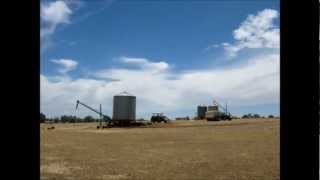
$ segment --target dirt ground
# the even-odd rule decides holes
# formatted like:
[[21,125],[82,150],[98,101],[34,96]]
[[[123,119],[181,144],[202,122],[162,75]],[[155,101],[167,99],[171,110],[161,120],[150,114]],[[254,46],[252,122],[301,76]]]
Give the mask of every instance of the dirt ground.
[[231,180],[278,180],[280,172],[280,156],[279,119],[240,119],[231,121],[216,122],[196,121],[178,121],[174,123],[160,124],[147,128],[124,128],[96,129],[97,123],[54,124],[55,130],[46,129],[52,125],[41,124],[41,179],[62,180],[73,179],[77,180],[120,179],[137,179],[142,180],[161,179],[165,180],[188,179]]

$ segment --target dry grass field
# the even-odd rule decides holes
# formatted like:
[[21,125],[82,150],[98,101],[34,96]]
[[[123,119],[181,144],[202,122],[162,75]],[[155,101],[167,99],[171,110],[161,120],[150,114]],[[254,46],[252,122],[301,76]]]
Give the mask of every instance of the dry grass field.
[[280,171],[280,158],[279,119],[242,119],[224,122],[182,121],[166,124],[160,124],[147,128],[116,128],[97,130],[96,123],[54,124],[55,130],[47,130],[48,124],[41,124],[41,179],[60,180],[89,180],[108,179],[112,180],[129,179],[149,180],[154,179],[172,180],[181,179],[235,180],[278,180]]

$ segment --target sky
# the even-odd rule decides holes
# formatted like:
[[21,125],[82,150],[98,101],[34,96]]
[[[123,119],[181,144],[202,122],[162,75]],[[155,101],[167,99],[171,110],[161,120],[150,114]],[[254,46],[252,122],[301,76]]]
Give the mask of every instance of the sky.
[[149,1],[109,0],[41,0],[40,25],[40,70],[40,110],[48,117],[55,117],[63,115],[73,115],[81,117],[88,115],[98,116],[83,107],[75,111],[76,99],[98,109],[100,103],[105,114],[112,116],[112,106],[113,96],[125,91],[136,96],[137,100],[136,114],[138,118],[150,118],[153,112],[162,112],[170,118],[190,116],[195,116],[197,105],[210,105],[215,100],[227,106],[231,114],[239,116],[249,113],[257,113],[261,115],[279,115],[280,92],[279,17],[279,1],[274,0],[262,1],[248,0],[238,1],[234,0],[220,1],[179,1],[153,0]]

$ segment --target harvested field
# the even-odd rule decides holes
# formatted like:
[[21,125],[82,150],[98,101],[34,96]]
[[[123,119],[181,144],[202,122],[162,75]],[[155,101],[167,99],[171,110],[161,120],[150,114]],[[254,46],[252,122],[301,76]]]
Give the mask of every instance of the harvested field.
[[51,130],[46,129],[52,125],[41,124],[41,179],[72,179],[81,180],[88,179],[92,180],[105,179],[137,179],[141,180],[158,179],[168,180],[173,179],[199,179],[222,180],[278,180],[280,172],[280,156],[279,119],[241,119],[230,121],[217,122],[195,121],[179,121],[166,124],[159,124],[141,128],[126,128],[96,129],[96,123],[54,124],[55,129]]

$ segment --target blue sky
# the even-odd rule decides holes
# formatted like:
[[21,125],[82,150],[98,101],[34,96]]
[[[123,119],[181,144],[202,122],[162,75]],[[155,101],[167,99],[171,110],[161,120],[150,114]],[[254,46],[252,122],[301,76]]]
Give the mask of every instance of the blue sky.
[[223,103],[228,103],[231,113],[241,115],[247,113],[272,114],[279,115],[279,1],[203,1],[199,2],[193,1],[178,2],[160,1],[143,1],[113,0],[87,1],[73,0],[47,1],[41,0],[41,110],[50,117],[65,114],[83,116],[91,113],[83,108],[80,112],[74,112],[75,99],[79,99],[93,106],[103,105],[105,113],[112,115],[112,96],[124,90],[137,96],[137,117],[149,118],[152,112],[161,111],[173,118],[177,116],[195,115],[197,104],[210,104],[214,98]]

